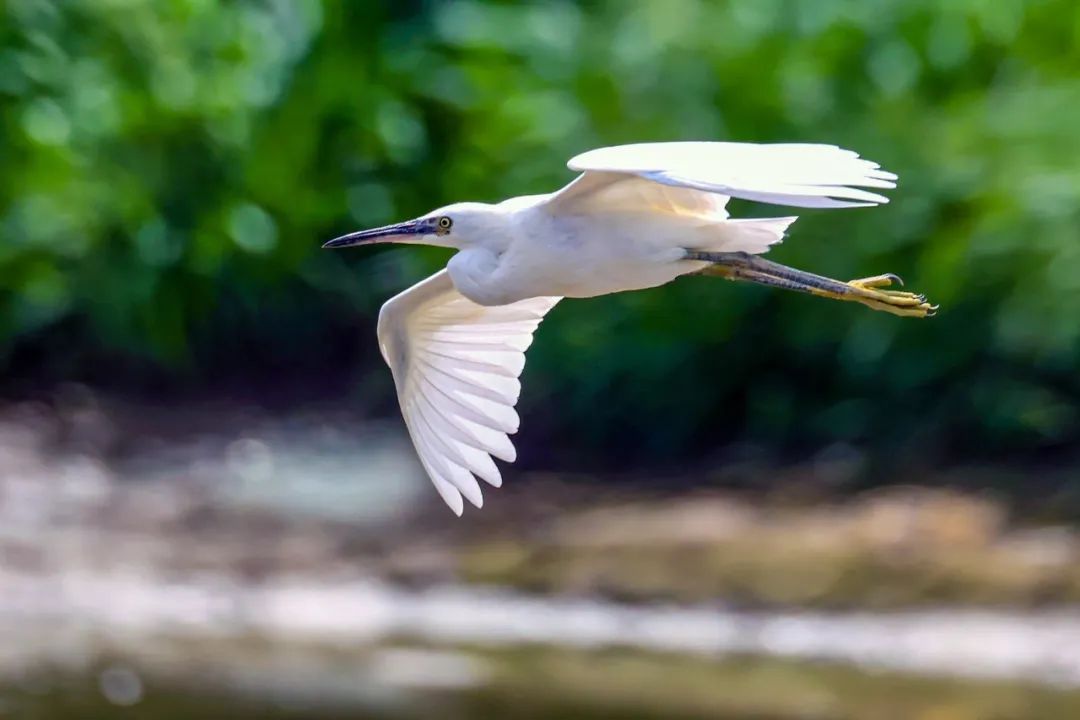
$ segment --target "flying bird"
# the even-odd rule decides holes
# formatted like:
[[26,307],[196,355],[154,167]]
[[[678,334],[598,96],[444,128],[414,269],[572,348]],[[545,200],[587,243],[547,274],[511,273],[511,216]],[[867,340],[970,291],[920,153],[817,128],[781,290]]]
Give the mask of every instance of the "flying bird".
[[420,460],[443,500],[459,516],[463,511],[463,497],[479,508],[484,500],[477,478],[499,488],[502,476],[492,457],[512,463],[517,454],[509,436],[519,430],[517,404],[526,351],[541,320],[562,298],[584,298],[663,285],[685,274],[707,274],[857,303],[905,317],[927,317],[937,310],[921,295],[885,288],[902,282],[896,275],[886,274],[844,282],[784,266],[760,257],[783,238],[795,217],[733,219],[725,211],[729,198],[805,208],[842,208],[885,204],[889,199],[869,189],[894,189],[897,176],[849,150],[822,144],[761,144],[718,142],[675,142],[624,145],[591,150],[569,160],[568,168],[581,174],[554,193],[512,198],[496,204],[458,202],[402,223],[350,233],[324,243],[329,248],[385,243],[425,244],[456,249],[446,268],[390,299],[381,309],[376,327],[380,350],[393,375],[404,420]]

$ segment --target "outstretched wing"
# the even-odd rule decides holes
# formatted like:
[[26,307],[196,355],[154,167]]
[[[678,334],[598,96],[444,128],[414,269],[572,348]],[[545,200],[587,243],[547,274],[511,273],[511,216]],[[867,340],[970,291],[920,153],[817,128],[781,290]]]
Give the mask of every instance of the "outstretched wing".
[[590,150],[571,159],[567,167],[584,173],[548,200],[553,209],[569,212],[582,207],[624,209],[644,208],[722,219],[727,198],[732,197],[774,204],[813,208],[835,208],[864,206],[889,202],[885,196],[861,188],[895,188],[896,175],[880,169],[879,165],[858,156],[855,152],[830,145],[810,144],[767,144],[712,142],[674,142],[624,145]]
[[520,393],[519,377],[525,362],[524,355],[542,318],[562,298],[554,297],[529,298],[508,305],[487,307],[471,302],[455,289],[445,269],[389,300],[380,311],[378,334],[381,351],[393,374],[402,413],[419,458],[442,498],[458,516],[463,512],[462,495],[479,508],[483,500],[477,477],[498,488],[502,478],[491,456],[513,463],[517,453],[508,436],[516,432],[520,421],[514,408]]

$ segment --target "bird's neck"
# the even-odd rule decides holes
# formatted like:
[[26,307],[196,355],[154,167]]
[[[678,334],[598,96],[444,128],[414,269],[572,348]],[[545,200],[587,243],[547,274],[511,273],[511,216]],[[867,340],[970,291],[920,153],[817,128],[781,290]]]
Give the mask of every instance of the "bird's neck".
[[487,306],[506,304],[521,298],[511,296],[501,279],[500,267],[508,251],[517,239],[520,224],[514,211],[498,210],[487,208],[485,212],[474,214],[467,219],[468,227],[467,232],[460,235],[453,234],[459,252],[453,256],[447,266],[451,279],[458,290],[469,299],[479,304]]
[[508,299],[504,289],[499,281],[498,272],[500,261],[500,254],[486,247],[473,246],[462,250],[453,256],[448,263],[447,269],[454,285],[465,297],[481,305],[487,306],[502,305],[517,299]]

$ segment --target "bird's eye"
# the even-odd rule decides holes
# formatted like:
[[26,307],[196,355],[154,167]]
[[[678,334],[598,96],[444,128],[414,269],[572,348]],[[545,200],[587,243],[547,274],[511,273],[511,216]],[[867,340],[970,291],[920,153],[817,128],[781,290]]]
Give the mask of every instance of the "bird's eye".
[[449,231],[453,224],[453,222],[451,218],[447,216],[441,216],[437,221],[438,228],[445,231]]

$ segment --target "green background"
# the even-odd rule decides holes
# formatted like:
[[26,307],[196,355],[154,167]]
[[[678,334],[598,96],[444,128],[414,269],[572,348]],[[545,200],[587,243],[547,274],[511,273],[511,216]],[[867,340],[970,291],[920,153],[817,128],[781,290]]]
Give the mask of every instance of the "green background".
[[[161,399],[172,393],[295,401],[347,392],[366,413],[395,414],[392,382],[374,347],[374,319],[383,300],[446,262],[440,249],[322,252],[320,242],[344,231],[406,218],[459,199],[487,201],[555,189],[572,177],[563,162],[576,152],[611,143],[690,139],[829,142],[853,148],[901,176],[892,204],[873,210],[807,211],[771,259],[842,279],[893,271],[943,308],[933,321],[916,321],[795,295],[693,277],[656,290],[561,304],[545,323],[531,352],[523,399],[523,466],[599,470],[694,467],[734,448],[761,448],[772,457],[804,457],[832,448],[908,468],[983,458],[1068,461],[1080,433],[1080,237],[1080,6],[1072,0],[814,0],[499,3],[494,1],[420,2],[6,0],[0,19],[0,354],[4,393],[16,395],[72,379]],[[742,203],[741,214],[777,212]]]

